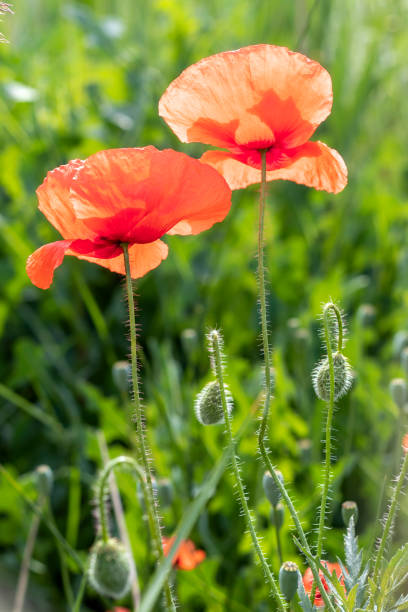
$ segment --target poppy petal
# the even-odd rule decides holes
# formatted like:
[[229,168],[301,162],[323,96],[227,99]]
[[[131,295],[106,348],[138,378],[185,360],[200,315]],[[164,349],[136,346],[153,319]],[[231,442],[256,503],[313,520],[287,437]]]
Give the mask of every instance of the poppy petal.
[[71,240],[64,240],[47,244],[41,247],[28,257],[26,265],[26,271],[32,283],[42,289],[48,289],[52,283],[55,269],[60,266],[65,256],[73,241]]
[[[147,244],[134,244],[129,246],[129,256],[132,279],[140,278],[148,272],[157,267],[168,256],[168,248],[166,244],[160,240]],[[109,258],[99,258],[75,253],[70,251],[67,254],[76,256],[80,259],[95,263],[108,269],[113,272],[124,275],[125,273],[124,258],[122,254]]]
[[293,52],[284,47],[263,44],[221,53],[204,59],[189,67],[170,84],[159,103],[159,113],[182,142],[199,142],[228,148],[232,138],[238,146],[255,141],[271,144],[278,140],[283,145],[289,147],[297,146],[307,141],[321,122],[330,114],[332,103],[332,88],[330,75],[320,64],[301,54]]
[[71,191],[76,211],[91,230],[110,240],[143,243],[153,242],[171,230],[171,233],[194,234],[209,228],[215,223],[224,219],[229,211],[231,203],[231,192],[224,179],[207,165],[184,154],[169,149],[160,151],[151,146],[143,149],[115,149],[103,151],[88,158],[83,168],[79,171]]
[[39,203],[39,208],[46,217],[65,239],[78,238],[87,238],[93,235],[76,217],[70,198],[70,186],[74,177],[83,164],[81,160],[75,159],[64,165],[60,166],[49,172],[43,182],[36,191]]
[[[335,193],[342,191],[347,183],[347,168],[340,154],[323,143],[319,142],[309,142],[298,148],[292,162],[284,167],[266,172],[267,182],[279,179],[290,180],[320,190]],[[233,153],[221,151],[207,151],[200,160],[211,165],[223,175],[231,189],[240,189],[252,184],[261,183],[261,171],[238,161]]]

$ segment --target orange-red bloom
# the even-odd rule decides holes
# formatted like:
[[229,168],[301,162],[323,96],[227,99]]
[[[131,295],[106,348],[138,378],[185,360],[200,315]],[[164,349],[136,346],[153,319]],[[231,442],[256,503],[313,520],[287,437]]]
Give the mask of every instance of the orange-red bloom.
[[403,436],[402,443],[402,448],[404,453],[407,454],[408,452],[408,433],[407,433]]
[[[178,568],[184,570],[192,570],[205,559],[206,555],[205,551],[196,549],[194,543],[190,540],[183,540],[180,545],[173,559],[172,564]],[[162,540],[164,555],[167,556],[175,540],[175,537],[163,537]]]
[[[322,561],[322,562],[331,576],[335,572],[341,583],[344,585],[344,580],[342,576],[342,571],[340,565],[337,563],[331,563],[326,561]],[[313,574],[311,569],[307,568],[303,577],[303,585],[306,593],[310,595],[314,579],[313,578]],[[323,607],[325,604],[319,589],[316,590],[314,605],[318,607]],[[319,575],[323,585],[326,591],[328,592],[329,588],[323,574],[323,572],[319,569]]]
[[54,271],[62,262],[66,254],[96,263],[120,274],[125,273],[121,243],[128,243],[132,278],[138,278],[157,266],[167,257],[168,247],[159,239],[165,234],[196,234],[211,227],[215,223],[224,219],[230,208],[231,192],[223,178],[214,169],[184,154],[169,150],[158,151],[153,145],[143,148],[114,149],[98,152],[84,161],[74,160],[51,171],[37,191],[39,208],[65,239],[42,246],[28,258],[26,267],[29,278],[37,286],[45,290],[51,285]]
[[233,190],[261,181],[261,150],[266,150],[267,180],[285,179],[330,192],[338,193],[346,186],[347,170],[341,155],[321,142],[308,141],[320,123],[330,114],[332,105],[332,87],[330,75],[319,63],[284,47],[262,44],[217,54],[204,59],[189,67],[170,84],[159,103],[159,113],[179,138],[184,142],[199,142],[224,148],[228,151],[207,151],[202,159],[221,172]]

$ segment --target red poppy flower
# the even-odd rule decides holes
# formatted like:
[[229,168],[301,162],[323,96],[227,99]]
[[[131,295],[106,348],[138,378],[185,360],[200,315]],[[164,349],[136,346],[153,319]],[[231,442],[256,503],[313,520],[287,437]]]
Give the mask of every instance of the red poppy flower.
[[[344,585],[344,580],[342,576],[342,571],[340,565],[337,563],[330,563],[326,561],[322,561],[322,562],[331,576],[335,572],[341,583]],[[303,585],[306,593],[310,596],[314,579],[312,571],[310,568],[307,568],[303,577]],[[323,607],[325,604],[319,589],[316,589],[314,605],[318,607]],[[326,591],[328,592],[329,588],[322,572],[323,571],[319,570],[319,575],[323,585]]]
[[168,247],[159,239],[165,234],[196,234],[211,227],[215,223],[224,219],[230,208],[231,192],[223,178],[214,169],[184,154],[169,150],[158,151],[153,145],[143,148],[114,149],[98,152],[84,161],[74,160],[51,171],[37,191],[40,210],[65,239],[42,246],[28,258],[26,267],[29,278],[37,286],[45,290],[51,285],[54,271],[62,262],[66,254],[93,262],[121,274],[125,273],[121,243],[128,243],[132,278],[138,278],[157,266],[167,257]]
[[[196,549],[194,543],[190,540],[183,540],[180,545],[173,559],[172,564],[178,568],[184,570],[192,570],[205,559],[206,555],[205,551]],[[164,555],[167,556],[175,540],[175,537],[163,537],[162,540]]]
[[170,84],[159,103],[159,114],[183,142],[199,142],[224,148],[228,151],[208,151],[201,159],[221,172],[233,190],[261,181],[261,151],[266,150],[267,180],[285,179],[330,192],[338,193],[346,186],[347,170],[341,155],[321,142],[308,141],[320,123],[330,114],[332,105],[332,87],[330,75],[320,64],[301,54],[293,52],[284,47],[262,44],[217,54],[204,59],[189,67]]
[[408,433],[407,433],[403,436],[402,443],[402,448],[404,453],[407,454],[408,452]]

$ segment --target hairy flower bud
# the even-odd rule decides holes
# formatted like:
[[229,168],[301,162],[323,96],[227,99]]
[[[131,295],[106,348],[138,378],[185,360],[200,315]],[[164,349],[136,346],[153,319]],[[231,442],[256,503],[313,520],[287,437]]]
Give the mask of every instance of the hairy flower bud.
[[389,387],[391,397],[400,410],[403,408],[407,399],[407,385],[404,379],[400,378],[396,378],[391,380]]
[[[335,352],[333,356],[334,382],[334,400],[338,399],[348,392],[352,383],[352,375],[350,366],[345,356],[339,352]],[[319,399],[326,401],[330,401],[330,369],[328,357],[325,357],[316,367],[313,373],[312,377],[314,389]]]
[[299,577],[299,572],[297,564],[293,562],[289,561],[283,563],[280,569],[279,574],[279,583],[281,591],[287,601],[290,602],[293,598],[297,590]]
[[131,369],[130,363],[126,361],[117,361],[112,368],[112,374],[114,382],[118,390],[123,393],[127,393],[129,389],[129,384]]
[[111,538],[106,542],[98,541],[92,549],[89,564],[89,580],[92,587],[101,595],[119,599],[125,596],[130,589],[132,578],[132,567],[129,555],[121,542],[115,538]]
[[283,505],[280,501],[276,506],[272,506],[270,512],[270,520],[271,524],[277,528],[279,531],[282,527],[284,522],[284,518],[285,510]]
[[41,465],[36,468],[37,482],[38,490],[41,496],[47,498],[50,496],[53,485],[53,473],[51,469],[48,465]]
[[[263,488],[266,496],[272,506],[276,506],[281,498],[281,493],[279,488],[270,472],[266,471],[263,476]],[[282,484],[285,481],[282,474],[279,470],[275,470],[275,472]]]
[[358,507],[356,501],[346,501],[342,503],[341,510],[342,518],[345,525],[348,526],[350,520],[353,516],[354,522],[356,525],[358,518]]
[[[224,422],[224,414],[221,396],[221,390],[217,381],[212,381],[206,384],[196,398],[195,405],[195,413],[198,420],[201,424],[206,425],[220,424]],[[224,385],[226,395],[228,415],[230,414],[232,409],[232,399],[226,385]]]

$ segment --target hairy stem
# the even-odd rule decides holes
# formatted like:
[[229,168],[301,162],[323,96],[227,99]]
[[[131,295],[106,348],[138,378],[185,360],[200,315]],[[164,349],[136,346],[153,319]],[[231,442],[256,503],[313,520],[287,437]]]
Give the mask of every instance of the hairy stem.
[[[272,393],[272,385],[267,317],[264,260],[264,221],[266,197],[266,151],[261,151],[261,184],[259,206],[258,251],[258,271],[259,297],[261,321],[261,332],[263,349],[265,386],[264,403],[261,423],[258,432],[258,443],[260,452],[267,470],[271,473],[275,483],[278,487],[293,519],[301,542],[304,548],[311,554],[310,548],[295,508],[291,499],[284,485],[279,478],[274,467],[271,462],[266,447],[265,442],[270,405]],[[325,598],[325,592],[315,564],[311,564],[311,568],[315,579],[321,590],[323,598]],[[335,611],[327,597],[326,605],[328,610]]]
[[263,553],[256,532],[253,519],[248,506],[245,490],[241,479],[239,467],[235,451],[235,441],[232,433],[231,424],[224,384],[222,366],[221,349],[220,349],[218,333],[213,331],[210,336],[214,357],[215,370],[217,381],[219,385],[226,429],[229,444],[232,450],[232,466],[243,514],[251,537],[254,548],[270,586],[279,610],[283,611],[286,609],[286,605],[279,591],[275,580]]
[[[316,551],[316,557],[320,562],[323,548],[325,523],[328,494],[331,478],[331,435],[334,406],[335,384],[335,379],[332,346],[330,335],[330,309],[334,312],[337,319],[338,335],[338,351],[342,350],[343,329],[341,317],[339,310],[334,304],[330,303],[324,307],[323,314],[324,337],[327,350],[327,354],[329,366],[330,382],[329,400],[327,407],[327,414],[325,434],[325,459],[323,483],[322,496],[320,510],[317,542]],[[311,602],[315,601],[314,600],[317,584],[314,581],[311,593]]]
[[[128,302],[130,331],[131,359],[133,394],[133,402],[135,410],[136,433],[137,435],[140,458],[146,479],[147,491],[145,502],[155,550],[158,563],[164,557],[163,552],[160,521],[158,511],[157,503],[154,494],[151,471],[146,440],[145,441],[143,414],[139,391],[136,332],[135,311],[128,245],[124,243],[122,245],[126,275],[126,285]],[[165,594],[167,609],[176,611],[169,581],[165,582]]]

